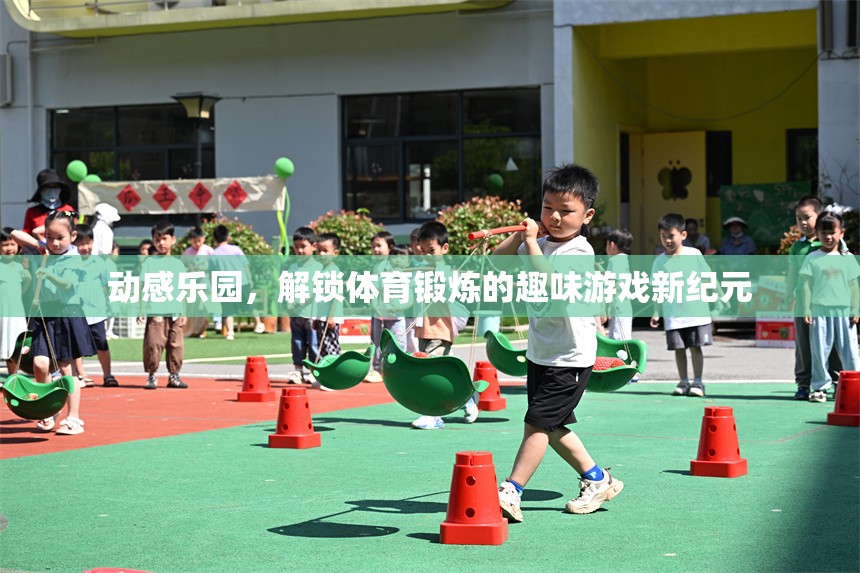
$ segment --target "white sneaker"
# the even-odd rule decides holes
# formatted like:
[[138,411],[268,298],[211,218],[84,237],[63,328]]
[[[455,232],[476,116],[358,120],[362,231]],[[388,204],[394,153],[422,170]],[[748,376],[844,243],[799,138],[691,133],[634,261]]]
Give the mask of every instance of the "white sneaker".
[[318,389],[322,391],[328,391],[326,392],[334,391],[334,389],[323,386],[316,380],[312,380],[311,383],[311,388],[314,389]]
[[255,333],[260,334],[265,333],[266,328],[264,324],[260,323],[255,326],[254,331]]
[[374,370],[368,373],[364,380],[365,383],[379,383],[383,382],[383,378],[380,372]]
[[287,374],[287,382],[293,384],[303,384],[303,379],[301,371],[297,370],[293,370]]
[[429,416],[422,416],[411,423],[413,428],[425,430],[434,430],[444,427],[444,422],[441,417]]
[[43,431],[49,431],[54,428],[55,424],[55,417],[50,417],[36,422],[37,428]]
[[690,385],[687,396],[698,397],[705,397],[705,388],[703,382],[694,382]]
[[499,485],[498,489],[500,505],[503,516],[510,521],[519,523],[523,521],[523,517],[520,509],[521,495],[517,490],[514,485],[506,481]]
[[233,334],[229,334],[226,336],[226,340],[231,341],[235,339],[234,335]]
[[688,395],[691,385],[688,380],[681,380],[672,391],[672,395],[679,396],[684,396]]
[[70,416],[60,422],[60,427],[56,432],[57,434],[66,435],[76,435],[84,432],[84,421],[78,418]]
[[580,494],[578,498],[570,501],[566,504],[565,511],[569,513],[580,514],[587,514],[595,512],[603,503],[610,500],[623,490],[624,484],[619,480],[612,478],[607,468],[604,468],[604,478],[599,481],[584,479],[580,479]]
[[469,399],[464,406],[464,421],[469,424],[473,423],[477,420],[479,413],[478,403],[479,399],[479,394],[475,393]]

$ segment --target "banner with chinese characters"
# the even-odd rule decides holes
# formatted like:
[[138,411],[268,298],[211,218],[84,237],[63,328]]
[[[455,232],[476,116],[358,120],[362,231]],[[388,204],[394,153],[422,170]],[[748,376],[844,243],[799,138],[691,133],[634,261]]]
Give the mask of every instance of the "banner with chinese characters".
[[[504,316],[541,318],[606,316],[661,317],[755,317],[759,312],[782,312],[789,316],[856,316],[860,314],[859,265],[856,256],[810,256],[789,267],[790,256],[655,256],[605,257],[451,256],[332,256],[328,257],[222,256],[191,256],[51,257],[47,266],[41,269],[39,258],[7,258],[0,267],[0,282],[30,284],[22,294],[21,316],[29,316],[34,280],[20,280],[23,273],[46,277],[36,316],[138,316],[151,315],[220,316],[222,304],[230,303],[237,316],[299,316],[313,318],[332,316],[477,316],[489,312]],[[76,285],[64,290],[56,285]]]
[[282,211],[285,204],[284,179],[274,176],[253,177],[186,180],[107,182],[81,182],[78,186],[78,206],[81,214],[92,214],[97,204],[106,203],[115,207],[121,214],[171,214],[267,211]]

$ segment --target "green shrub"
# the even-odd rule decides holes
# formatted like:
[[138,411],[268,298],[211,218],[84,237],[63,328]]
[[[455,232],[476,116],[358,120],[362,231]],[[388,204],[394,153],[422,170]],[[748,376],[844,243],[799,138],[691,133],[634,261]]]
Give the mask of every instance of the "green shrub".
[[[495,196],[475,197],[466,202],[457,204],[440,211],[437,221],[442,223],[447,227],[449,235],[449,253],[456,255],[467,255],[478,245],[479,241],[468,241],[468,233],[476,231],[520,224],[527,215],[523,211],[519,200],[513,202],[501,199]],[[492,249],[509,235],[496,235],[489,238],[489,248]]]
[[374,235],[385,228],[381,225],[374,223],[364,208],[357,211],[349,211],[341,210],[340,212],[330,211],[308,224],[318,235],[329,232],[337,234],[341,241],[340,254],[351,255],[371,255],[371,242]]

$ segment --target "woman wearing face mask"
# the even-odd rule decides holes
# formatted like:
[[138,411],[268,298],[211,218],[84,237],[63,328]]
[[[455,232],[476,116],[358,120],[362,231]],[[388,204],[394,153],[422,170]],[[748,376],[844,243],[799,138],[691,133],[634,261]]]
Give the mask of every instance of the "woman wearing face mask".
[[734,216],[727,219],[723,222],[723,228],[729,232],[722,241],[719,250],[720,254],[735,255],[754,255],[756,250],[756,246],[754,241],[751,236],[747,235],[745,231],[748,225],[741,217]]
[[37,190],[28,202],[39,203],[28,209],[25,214],[22,230],[32,235],[34,230],[43,230],[48,213],[54,210],[65,211],[75,211],[69,203],[71,196],[71,189],[58,175],[53,169],[43,169],[37,176]]

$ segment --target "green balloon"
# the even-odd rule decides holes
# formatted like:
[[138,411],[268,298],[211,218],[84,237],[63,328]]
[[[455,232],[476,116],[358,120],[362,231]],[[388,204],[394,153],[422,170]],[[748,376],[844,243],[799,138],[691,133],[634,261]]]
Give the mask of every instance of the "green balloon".
[[73,160],[67,165],[66,174],[70,180],[76,183],[80,182],[86,178],[88,172],[86,164],[82,161],[78,160]]
[[290,158],[282,157],[277,159],[275,163],[275,171],[278,176],[285,179],[291,176],[294,172],[294,165]]
[[488,189],[492,191],[499,191],[503,189],[504,183],[504,179],[499,173],[493,173],[488,176],[486,181]]
[[84,177],[83,181],[86,182],[101,182],[101,178],[96,174],[89,174]]

